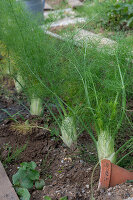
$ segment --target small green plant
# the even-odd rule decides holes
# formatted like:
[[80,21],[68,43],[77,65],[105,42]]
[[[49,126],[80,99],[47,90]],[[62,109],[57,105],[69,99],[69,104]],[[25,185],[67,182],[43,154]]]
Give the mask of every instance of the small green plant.
[[12,178],[13,184],[15,188],[17,193],[20,197],[20,200],[29,200],[30,198],[30,194],[28,190],[32,188],[33,188],[34,184],[37,190],[41,190],[45,184],[44,181],[45,180],[40,179],[40,175],[38,171],[34,168],[36,168],[36,163],[32,161],[28,163],[26,162],[24,162],[20,164],[20,167],[18,171]]
[[26,149],[27,145],[27,143],[25,144],[21,147],[20,148],[16,148],[16,150],[12,151],[12,147],[8,144],[6,144],[4,148],[5,148],[6,152],[7,150],[8,152],[7,158],[4,160],[3,164],[5,165],[12,162],[13,160],[17,160],[22,152]]
[[110,25],[121,27],[123,28],[124,26],[129,28],[133,28],[133,5],[132,1],[126,2],[128,1],[124,2],[119,1],[121,2],[116,2],[115,4],[111,5],[111,6],[107,14],[108,14],[108,21]]
[[45,200],[52,200],[49,196],[45,196],[44,199]]
[[16,113],[13,115],[11,115],[6,109],[2,109],[0,110],[4,112],[10,117],[8,118],[16,122],[17,122],[17,121],[15,117],[16,117]]

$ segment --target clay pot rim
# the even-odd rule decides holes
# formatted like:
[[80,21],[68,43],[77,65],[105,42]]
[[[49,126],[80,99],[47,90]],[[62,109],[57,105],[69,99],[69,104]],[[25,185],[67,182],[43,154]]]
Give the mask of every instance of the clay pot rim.
[[119,165],[116,165],[110,162],[110,160],[104,159],[102,160],[101,161],[101,168],[99,182],[98,189],[102,189],[100,188],[106,189],[110,187],[114,187],[115,185],[124,183],[128,180],[132,180],[133,178],[133,170],[130,171],[118,166]]
[[102,188],[108,188],[110,184],[111,174],[112,169],[112,165],[110,161],[111,160],[109,160],[105,159],[101,160],[101,165],[100,176],[98,188],[99,189],[100,189],[102,185]]

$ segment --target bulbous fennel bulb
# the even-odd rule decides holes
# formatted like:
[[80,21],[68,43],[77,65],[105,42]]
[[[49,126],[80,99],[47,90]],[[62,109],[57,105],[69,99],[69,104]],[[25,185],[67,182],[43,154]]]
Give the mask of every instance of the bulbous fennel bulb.
[[67,116],[67,118],[66,116],[62,122],[61,129],[61,137],[64,143],[70,148],[74,145],[76,144],[77,140],[77,134],[74,121],[72,115],[71,117]]
[[97,148],[99,160],[100,162],[103,159],[107,159],[109,160],[113,163],[117,162],[116,161],[116,157],[114,147],[114,138],[112,137],[111,136],[107,131],[103,131],[98,135]]
[[36,115],[40,116],[42,113],[43,108],[42,105],[42,100],[39,98],[35,98],[34,96],[31,100],[30,111],[31,115]]
[[22,90],[22,86],[24,86],[24,82],[22,76],[19,74],[18,73],[16,78],[17,80],[14,79],[14,81],[15,87],[17,92],[20,93]]

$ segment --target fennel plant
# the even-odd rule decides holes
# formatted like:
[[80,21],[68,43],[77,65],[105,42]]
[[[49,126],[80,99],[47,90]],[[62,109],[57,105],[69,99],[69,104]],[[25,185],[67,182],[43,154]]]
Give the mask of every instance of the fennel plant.
[[[13,54],[15,61],[15,67],[12,68],[10,74],[14,79],[15,85],[18,92],[20,92],[23,88],[23,91],[26,95],[30,105],[31,114],[37,115],[41,115],[42,110],[43,110],[42,106],[42,102],[44,98],[48,98],[52,95],[48,88],[52,89],[57,81],[59,77],[55,78],[55,72],[53,72],[53,67],[57,62],[59,58],[55,49],[57,45],[57,42],[53,40],[44,34],[42,29],[38,26],[37,20],[32,20],[32,14],[29,14],[25,8],[25,4],[21,1],[17,2],[14,0],[4,1],[0,1],[1,13],[0,24],[1,28],[0,33],[0,37],[3,43],[8,47],[8,51],[9,55]],[[56,71],[59,71],[58,67]]]
[[[97,52],[96,48],[96,44],[90,48],[85,46],[83,52],[82,67],[77,61],[77,64],[73,63],[73,66],[81,80],[82,84],[82,88],[84,92],[84,96],[86,100],[86,105],[84,106],[84,110],[86,113],[86,118],[88,115],[88,122],[94,127],[95,131],[90,133],[92,139],[96,146],[98,154],[99,160],[100,161],[103,159],[107,159],[116,164],[117,155],[121,150],[115,150],[115,139],[122,124],[122,122],[125,116],[126,102],[126,93],[127,75],[130,69],[131,61],[127,61],[127,58],[130,57],[130,51],[127,47],[120,44],[116,47],[115,52],[111,55],[108,54],[109,51],[102,52],[102,51]],[[133,138],[132,138],[126,143],[131,145]],[[122,147],[119,148],[122,149]]]

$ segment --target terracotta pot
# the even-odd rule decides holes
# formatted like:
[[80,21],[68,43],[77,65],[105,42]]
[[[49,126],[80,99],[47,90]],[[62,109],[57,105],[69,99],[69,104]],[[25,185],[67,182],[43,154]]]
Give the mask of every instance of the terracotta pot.
[[99,183],[98,189],[105,188],[107,188],[115,186],[115,185],[124,183],[128,180],[133,180],[133,172],[129,171],[114,164],[109,161],[110,160],[103,159],[101,162],[101,169]]

